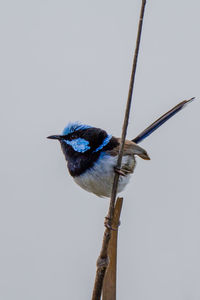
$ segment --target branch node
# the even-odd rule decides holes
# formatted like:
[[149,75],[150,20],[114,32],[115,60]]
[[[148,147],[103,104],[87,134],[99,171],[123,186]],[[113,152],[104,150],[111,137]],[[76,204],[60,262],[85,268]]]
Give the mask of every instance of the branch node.
[[[109,231],[105,232],[105,235],[106,233],[107,235],[110,230],[116,231],[117,230],[113,228],[112,225],[112,219],[110,217],[106,216],[105,218],[104,225],[108,230]],[[110,237],[110,233],[109,232],[109,237]]]
[[100,257],[97,259],[97,263],[96,264],[98,269],[101,268],[105,268],[106,269],[109,263],[109,259],[108,256],[104,258]]

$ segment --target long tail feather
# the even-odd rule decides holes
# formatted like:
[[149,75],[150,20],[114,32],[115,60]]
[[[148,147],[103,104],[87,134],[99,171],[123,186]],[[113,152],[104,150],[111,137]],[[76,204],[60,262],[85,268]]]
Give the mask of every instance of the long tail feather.
[[139,143],[152,133],[169,119],[173,116],[183,108],[189,103],[196,98],[194,97],[188,100],[185,100],[181,102],[175,106],[170,110],[159,118],[144,130],[137,136],[131,141],[134,141],[132,142]]

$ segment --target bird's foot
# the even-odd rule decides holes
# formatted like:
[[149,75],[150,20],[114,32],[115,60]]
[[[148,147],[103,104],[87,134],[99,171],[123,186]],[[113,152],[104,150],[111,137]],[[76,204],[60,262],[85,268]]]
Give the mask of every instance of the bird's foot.
[[114,167],[114,171],[120,175],[122,176],[126,176],[125,172],[123,171],[124,170],[117,167]]

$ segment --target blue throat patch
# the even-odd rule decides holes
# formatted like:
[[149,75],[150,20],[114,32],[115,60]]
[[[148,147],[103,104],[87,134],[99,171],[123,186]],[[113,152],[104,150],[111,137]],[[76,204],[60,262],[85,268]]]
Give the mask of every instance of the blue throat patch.
[[90,149],[89,142],[86,140],[82,138],[78,138],[71,141],[65,140],[64,141],[65,143],[71,146],[74,150],[78,152],[83,153]]
[[103,147],[107,145],[111,139],[112,137],[112,135],[108,135],[103,141],[101,145],[92,152],[97,152],[102,149],[103,149]]

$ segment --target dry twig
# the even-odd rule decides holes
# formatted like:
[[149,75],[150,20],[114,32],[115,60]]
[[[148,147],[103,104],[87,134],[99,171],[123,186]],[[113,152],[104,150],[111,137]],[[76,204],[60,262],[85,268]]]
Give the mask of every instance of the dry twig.
[[[108,214],[106,218],[106,228],[104,234],[102,246],[101,251],[99,257],[97,261],[97,267],[95,280],[92,298],[92,300],[100,300],[102,291],[103,281],[107,267],[109,262],[108,255],[108,247],[111,234],[113,216],[114,212],[115,202],[116,197],[119,178],[119,174],[116,172],[114,179],[112,190],[112,192]],[[120,169],[122,160],[124,146],[127,130],[130,111],[133,90],[136,71],[137,62],[139,50],[141,36],[143,21],[146,0],[142,0],[137,36],[136,42],[136,46],[134,54],[131,77],[130,80],[128,96],[125,114],[123,126],[122,131],[121,141],[118,158],[116,168]]]
[[116,279],[117,259],[117,243],[118,231],[120,220],[120,216],[123,202],[123,198],[118,197],[115,206],[113,219],[112,226],[115,230],[111,230],[111,238],[109,242],[108,252],[109,262],[108,268],[107,268],[105,276],[103,283],[103,297],[102,295],[103,300],[115,300],[116,298]]

